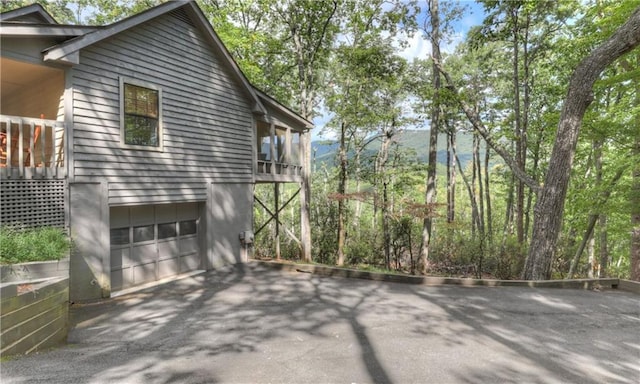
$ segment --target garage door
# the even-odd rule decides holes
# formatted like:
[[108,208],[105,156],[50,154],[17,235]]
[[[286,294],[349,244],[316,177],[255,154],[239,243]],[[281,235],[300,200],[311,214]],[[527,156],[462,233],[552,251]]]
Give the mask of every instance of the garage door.
[[151,205],[129,207],[111,207],[110,212],[111,270],[111,289],[114,291],[172,276],[200,268],[201,258],[198,239],[200,220],[198,203]]

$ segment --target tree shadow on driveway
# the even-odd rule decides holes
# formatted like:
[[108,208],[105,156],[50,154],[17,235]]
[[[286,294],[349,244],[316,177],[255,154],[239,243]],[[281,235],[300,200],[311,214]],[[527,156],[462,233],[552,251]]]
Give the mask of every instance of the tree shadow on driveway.
[[[419,288],[413,290],[415,295],[421,299],[437,305],[461,328],[453,338],[462,341],[472,349],[471,344],[484,345],[483,364],[461,364],[454,376],[457,383],[635,383],[640,382],[640,300],[637,295],[616,291],[587,291],[563,289],[502,288],[477,288],[441,287],[434,293]],[[429,327],[428,322],[415,329],[416,333],[426,335]]]
[[[1,363],[3,383],[120,383],[311,382],[327,382],[343,376],[355,377],[360,382],[391,382],[375,354],[364,329],[358,322],[358,308],[368,297],[368,291],[377,288],[366,284],[345,293],[339,284],[330,284],[331,280],[303,274],[289,274],[258,266],[236,265],[100,302],[72,306],[71,314],[72,324],[67,346],[37,354],[20,357]],[[361,363],[354,374],[342,367],[341,360],[351,357],[357,348]],[[334,352],[346,343],[350,345],[340,353]]]
[[[279,271],[255,263],[224,268],[102,302],[72,307],[73,329],[66,347],[2,362],[2,383],[298,383],[547,382],[623,382],[638,371],[638,333],[630,335],[638,326],[637,297],[606,293],[579,292],[500,288],[431,287],[314,276],[310,274]],[[606,356],[585,373],[573,368],[577,364],[589,364],[602,354]],[[597,326],[602,320],[602,328],[620,328],[627,334],[599,334]],[[588,325],[575,326],[576,320],[584,318]],[[617,343],[625,337],[629,345],[620,347]],[[595,333],[597,345],[586,339]],[[590,332],[589,336],[580,333],[580,328]]]

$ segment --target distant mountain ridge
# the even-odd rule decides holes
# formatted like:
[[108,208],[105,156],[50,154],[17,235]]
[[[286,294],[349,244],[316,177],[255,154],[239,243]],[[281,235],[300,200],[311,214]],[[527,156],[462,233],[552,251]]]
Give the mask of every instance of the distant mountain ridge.
[[[398,142],[400,150],[413,162],[425,165],[428,161],[429,140],[430,130],[405,130],[398,133],[394,138]],[[311,143],[312,160],[319,164],[323,163],[330,167],[335,165],[336,157],[339,146],[338,142],[333,140],[316,140]],[[471,133],[458,133],[456,137],[456,151],[461,162],[463,168],[472,160],[472,154],[473,138]],[[437,162],[446,166],[447,156],[446,146],[447,138],[447,134],[438,134],[438,143]],[[375,139],[365,150],[364,157],[371,156],[375,156],[380,147],[381,139]],[[480,154],[484,157],[484,145],[481,144]]]

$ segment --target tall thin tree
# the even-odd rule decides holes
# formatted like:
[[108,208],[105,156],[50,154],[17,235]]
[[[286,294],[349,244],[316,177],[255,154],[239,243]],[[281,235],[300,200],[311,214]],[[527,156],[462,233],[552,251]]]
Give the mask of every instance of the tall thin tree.
[[436,201],[436,175],[437,145],[438,133],[440,130],[440,92],[441,84],[440,73],[436,66],[441,62],[440,45],[440,34],[439,5],[438,0],[429,0],[428,4],[431,26],[429,36],[432,48],[433,71],[432,78],[434,91],[431,115],[428,167],[427,173],[425,203],[429,208],[423,222],[422,241],[420,257],[420,262],[423,274],[427,273],[429,269],[429,257],[430,247],[433,235],[433,218],[431,212]]

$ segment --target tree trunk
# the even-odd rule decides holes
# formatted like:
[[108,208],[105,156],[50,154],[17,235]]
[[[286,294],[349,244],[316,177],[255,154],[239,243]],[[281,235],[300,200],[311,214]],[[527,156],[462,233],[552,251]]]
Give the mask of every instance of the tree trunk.
[[[457,162],[455,157],[452,158],[451,179],[452,179],[451,184],[451,189],[450,193],[451,197],[451,222],[455,221],[456,215],[456,177],[457,173],[456,166]],[[455,149],[457,144],[456,131],[452,129],[451,134],[451,143],[452,153]]]
[[452,138],[453,132],[448,130],[447,135],[447,168],[446,172],[447,182],[447,223],[452,223],[454,219],[453,216],[453,207],[454,203],[452,197],[453,182],[452,167],[453,160],[452,149]]
[[589,221],[585,233],[581,242],[572,260],[568,274],[566,278],[569,279],[573,278],[576,269],[579,263],[580,257],[584,251],[585,248],[589,242],[589,240],[593,238],[593,230],[598,218],[598,214],[593,214],[589,216]]
[[513,218],[513,211],[514,189],[515,177],[511,176],[511,179],[508,187],[504,221],[502,233],[501,245],[501,249],[500,254],[505,254],[506,250],[507,240],[509,236],[513,234],[512,224]]
[[589,267],[587,276],[592,280],[595,276],[594,272],[596,268],[597,262],[595,256],[595,237],[592,232],[590,239],[589,237],[588,246],[588,267]]
[[345,213],[345,199],[347,180],[347,169],[346,138],[346,123],[342,121],[340,135],[339,160],[340,166],[339,170],[338,193],[338,221],[337,258],[336,265],[343,266],[345,261],[344,249],[346,238]]
[[[310,167],[310,153],[311,143],[310,133],[305,133],[301,138],[303,141],[303,159],[301,191],[300,201],[301,205],[301,230],[302,252],[302,258],[306,261],[310,262],[312,257],[311,248],[310,205],[311,198]],[[307,107],[312,103],[308,98],[313,98],[313,94],[306,91],[308,86],[305,65],[304,54],[299,33],[294,29],[292,33],[295,48],[298,74],[300,113],[305,119],[311,120],[312,111]]]
[[[293,45],[293,54],[297,71],[298,93],[299,113],[304,119],[311,121],[313,117],[313,107],[315,102],[318,83],[315,79],[314,73],[318,68],[317,53],[326,43],[330,30],[329,26],[337,11],[337,2],[334,0],[329,6],[328,10],[319,21],[317,28],[311,28],[307,25],[299,25],[299,19],[290,16],[298,14],[292,12],[285,16],[285,21],[291,34],[290,39]],[[310,181],[311,169],[311,135],[309,131],[301,136],[303,151],[303,160],[301,174],[301,192],[300,196],[301,212],[301,230],[302,256],[305,261],[311,261],[311,231],[310,227],[311,215],[310,203],[311,199],[311,185]],[[312,45],[312,50],[304,44],[305,39],[301,31],[314,31],[318,33]]]
[[[551,278],[551,268],[562,223],[565,199],[581,124],[585,112],[593,99],[592,89],[594,83],[605,68],[614,61],[640,44],[640,7],[638,7],[626,22],[606,41],[594,50],[579,64],[570,81],[568,91],[562,111],[544,185],[540,192],[534,211],[534,220],[532,241],[522,275],[523,279],[538,280]],[[640,257],[640,244],[637,252]],[[640,276],[640,264],[638,272]]]
[[[453,151],[455,147],[455,134],[456,136],[455,128],[449,124],[449,120],[445,117],[444,122],[447,133],[447,169],[446,173],[447,179],[447,223],[450,224],[455,221],[455,190],[456,168],[456,160]],[[452,249],[454,231],[453,227],[449,226],[446,233],[446,244],[448,249]]]
[[599,234],[599,271],[597,278],[605,278],[609,276],[608,270],[609,260],[608,246],[607,233],[607,214],[601,214],[599,218],[598,226]]
[[572,278],[579,261],[579,259],[584,249],[588,239],[592,237],[594,227],[598,219],[601,215],[599,213],[601,209],[607,202],[612,192],[624,173],[627,167],[623,167],[618,170],[610,182],[607,188],[603,188],[604,192],[598,198],[592,214],[590,214],[585,234],[581,243],[572,261],[567,278]]
[[391,129],[384,132],[382,141],[376,161],[375,171],[376,175],[375,180],[382,180],[382,204],[381,208],[383,233],[383,246],[385,262],[385,267],[390,270],[391,268],[391,252],[390,217],[388,187],[388,182],[386,172],[386,164],[388,160],[389,148],[393,136],[395,132],[395,120],[392,124]]
[[489,169],[490,155],[490,148],[487,146],[485,149],[485,156],[484,160],[485,176],[484,183],[485,181],[485,189],[484,189],[486,201],[487,232],[489,244],[491,247],[493,243],[493,236],[492,213],[492,209],[490,187],[490,173]]
[[471,232],[472,238],[476,239],[476,232],[479,228],[480,224],[479,214],[479,210],[477,208],[476,193],[476,184],[477,166],[476,161],[478,136],[474,132],[472,140],[472,152],[471,156],[472,174],[470,186],[471,188],[470,193],[473,198],[476,205],[476,209],[472,209],[472,221]]
[[[631,238],[630,265],[631,270],[630,273],[631,280],[640,281],[640,162],[636,162],[633,171],[631,198],[631,227],[632,225]],[[640,158],[640,134],[638,132],[635,143],[635,154],[636,158]]]
[[[358,195],[361,191],[361,150],[357,149],[354,159],[355,165],[355,171],[354,176],[356,185],[355,186],[355,190]],[[355,204],[355,211],[353,220],[353,224],[355,232],[359,233],[360,220],[362,207],[362,203],[360,199],[356,199]]]
[[[631,213],[631,238],[630,261],[630,276],[632,280],[640,281],[640,114],[636,115],[635,124],[636,129],[635,146],[633,155],[636,160],[635,165],[632,170],[632,187],[630,199]],[[640,83],[636,82],[635,97],[635,103],[636,107],[640,107]],[[640,66],[640,55],[636,63]]]
[[[519,27],[518,16],[519,6],[515,5],[511,10],[512,26],[513,50],[512,69],[513,71],[512,78],[514,94],[514,112],[515,134],[515,148],[516,164],[519,169],[524,171],[523,137],[522,126],[522,118],[520,108],[520,91],[519,66]],[[517,179],[515,188],[516,190],[515,198],[516,202],[515,207],[515,221],[518,244],[523,244],[524,238],[524,190],[525,184],[521,181]]]
[[484,196],[484,192],[482,176],[482,164],[480,158],[480,137],[476,134],[473,136],[478,136],[475,145],[474,153],[475,157],[474,161],[476,165],[478,188],[479,229],[482,235],[481,241],[484,241],[485,225],[485,221],[484,200],[482,197]]
[[388,189],[388,183],[385,179],[383,182],[383,204],[382,208],[383,222],[383,240],[384,246],[385,266],[387,270],[391,270],[391,244],[390,223],[390,219]]
[[[435,203],[436,185],[436,170],[438,133],[440,130],[440,106],[439,95],[441,86],[440,75],[437,66],[441,60],[439,43],[440,39],[438,0],[429,0],[429,9],[432,29],[431,34],[431,38],[433,66],[433,76],[434,98],[431,113],[431,120],[428,165],[425,200],[426,205],[430,207],[429,212]],[[421,254],[420,252],[420,261],[422,272],[425,275],[429,269],[429,256],[433,227],[433,219],[430,214],[424,218],[423,224]]]
[[[531,21],[531,16],[527,12],[524,30],[523,53],[523,80],[522,78],[524,96],[523,97],[520,138],[521,152],[520,164],[523,171],[526,171],[526,167],[528,147],[528,139],[529,117],[531,101],[530,96],[530,63],[531,59],[529,53],[529,29]],[[522,241],[519,243],[522,245],[527,241],[530,217],[530,207],[532,196],[532,190],[526,192],[528,196],[526,208],[525,205],[525,184],[521,182],[521,205],[523,209],[522,230]],[[535,170],[533,174],[535,178]]]
[[[602,187],[603,183],[603,155],[602,146],[603,144],[601,139],[597,139],[593,141],[594,163],[596,174],[596,187]],[[590,245],[589,263],[590,264],[589,277],[592,278],[600,276],[600,264],[599,262],[600,258],[596,259],[595,254],[595,249],[596,237],[593,233]],[[600,223],[603,216],[603,214],[599,212],[598,217],[598,223]]]
[[[532,161],[532,173],[536,181],[539,179],[537,177],[540,160],[540,156],[543,139],[543,135],[544,127],[540,127],[536,140],[533,146]],[[533,202],[534,192],[533,190],[529,189],[528,193],[526,206],[525,211],[525,225],[524,229],[525,235],[525,242],[529,236],[529,232],[531,217],[531,207]]]
[[[630,264],[630,276],[632,280],[640,281],[640,162],[636,161],[632,173],[632,187],[630,200],[631,212],[631,228],[632,226],[631,237]],[[640,132],[636,132],[634,157],[640,160]],[[636,105],[640,105],[640,87],[637,87],[636,94]],[[636,128],[640,130],[640,116],[636,120]]]

